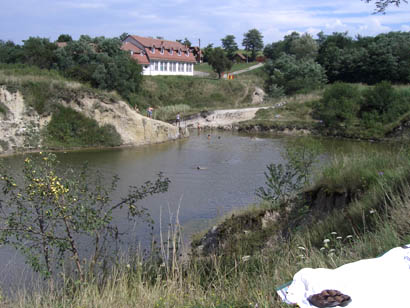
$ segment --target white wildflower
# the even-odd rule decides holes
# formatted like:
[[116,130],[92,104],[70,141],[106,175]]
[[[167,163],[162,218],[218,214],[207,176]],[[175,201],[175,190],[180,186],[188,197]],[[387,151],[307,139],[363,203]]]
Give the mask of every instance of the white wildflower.
[[247,256],[243,256],[242,259],[243,262],[245,262],[249,260],[250,258],[250,257],[248,254]]

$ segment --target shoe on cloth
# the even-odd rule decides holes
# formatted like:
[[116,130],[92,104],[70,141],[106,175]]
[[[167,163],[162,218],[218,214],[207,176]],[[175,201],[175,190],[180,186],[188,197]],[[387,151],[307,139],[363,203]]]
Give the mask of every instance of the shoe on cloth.
[[323,291],[317,294],[312,295],[308,297],[308,301],[313,305],[320,308],[334,307],[339,306],[344,307],[348,305],[351,301],[351,300],[350,296],[344,294],[339,291],[335,290],[323,290]]

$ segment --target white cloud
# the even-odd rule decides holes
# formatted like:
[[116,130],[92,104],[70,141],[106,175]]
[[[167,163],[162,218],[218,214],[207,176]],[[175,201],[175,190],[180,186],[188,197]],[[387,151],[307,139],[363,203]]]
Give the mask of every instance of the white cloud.
[[368,20],[367,21],[367,22],[359,27],[358,32],[359,33],[364,33],[368,35],[375,35],[379,33],[387,32],[391,31],[391,28],[387,26],[382,25],[379,19],[377,18],[373,18]]
[[402,25],[401,28],[402,31],[406,31],[406,32],[410,31],[410,25]]
[[103,1],[91,1],[87,2],[79,1],[66,1],[64,2],[60,2],[59,4],[64,7],[66,8],[75,9],[100,9],[107,8],[107,3]]
[[137,34],[155,36],[160,35],[171,39],[187,37],[202,38],[204,44],[211,42],[220,46],[220,39],[229,34],[235,35],[238,43],[241,44],[243,34],[253,27],[259,29],[264,36],[265,43],[280,40],[285,35],[294,30],[300,33],[308,32],[313,35],[323,30],[326,34],[336,31],[348,31],[350,35],[372,35],[393,30],[409,30],[410,5],[403,4],[400,8],[390,7],[386,15],[373,15],[374,3],[368,4],[360,0],[335,0],[326,2],[314,0],[285,1],[281,0],[223,0],[192,1],[184,0],[143,1],[127,0],[22,0],[18,1],[0,0],[0,27],[6,38],[12,32],[15,40],[22,40],[31,35],[39,35],[43,33],[53,33],[62,29],[75,37],[85,33],[108,36],[112,33],[128,32]]

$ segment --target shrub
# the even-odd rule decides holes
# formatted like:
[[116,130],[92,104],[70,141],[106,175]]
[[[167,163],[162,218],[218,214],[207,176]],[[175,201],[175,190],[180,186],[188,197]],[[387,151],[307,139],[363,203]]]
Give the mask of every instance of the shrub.
[[310,91],[322,87],[327,81],[324,69],[317,63],[310,59],[303,59],[297,60],[295,56],[283,54],[274,62],[270,61],[264,66],[269,76],[265,85],[267,92],[274,96],[278,95],[277,89],[283,88],[285,94],[292,94],[305,91]]
[[[119,228],[113,217],[125,213],[130,222],[142,218],[152,225],[152,221],[146,209],[137,202],[151,195],[166,192],[170,181],[159,174],[155,182],[148,181],[139,187],[131,186],[127,195],[117,201],[111,199],[112,194],[117,190],[118,177],[114,176],[108,185],[101,173],[92,171],[85,166],[80,170],[75,171],[71,168],[61,168],[55,154],[49,153],[41,153],[32,157],[27,157],[24,161],[24,166],[20,172],[21,176],[15,179],[11,171],[2,167],[0,171],[0,184],[3,195],[7,196],[2,204],[2,210],[0,214],[0,244],[13,246],[20,251],[34,271],[42,274],[46,277],[53,277],[52,273],[60,272],[62,268],[67,269],[71,266],[76,268],[76,274],[70,273],[84,282],[86,276],[86,265],[90,265],[90,274],[93,274],[93,268],[107,267],[107,253],[113,250],[123,233],[119,232]],[[87,241],[87,247],[81,243]]]
[[3,113],[1,114],[6,115],[8,111],[7,105],[6,107],[3,103],[0,102],[0,113]]
[[82,147],[87,146],[119,146],[122,142],[120,136],[112,125],[106,125],[99,127],[97,122],[77,112],[70,108],[59,106],[56,112],[53,113],[52,118],[46,129],[47,135],[47,142],[49,146],[64,146],[62,147],[78,146]]
[[322,120],[325,126],[343,128],[349,125],[356,116],[359,109],[360,92],[356,86],[343,83],[335,83],[326,89],[321,100],[314,105],[314,110],[315,116]]
[[360,109],[360,117],[364,119],[367,127],[371,127],[392,122],[396,120],[410,109],[410,97],[406,92],[398,91],[388,82],[384,81],[365,91],[363,97]]
[[295,141],[289,141],[286,147],[286,152],[281,155],[289,161],[284,164],[270,164],[267,166],[268,172],[264,172],[266,183],[265,181],[266,187],[259,187],[256,191],[256,196],[265,201],[269,202],[275,207],[286,205],[287,202],[298,195],[303,187],[310,183],[311,178],[313,174],[313,168],[318,158],[318,156],[321,150],[318,142],[313,139],[308,138]]

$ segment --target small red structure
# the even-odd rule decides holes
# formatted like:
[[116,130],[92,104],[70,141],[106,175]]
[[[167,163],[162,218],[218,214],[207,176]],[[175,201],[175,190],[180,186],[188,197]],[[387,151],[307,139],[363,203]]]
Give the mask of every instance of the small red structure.
[[262,63],[266,61],[266,58],[263,56],[257,56],[256,59],[257,62]]

